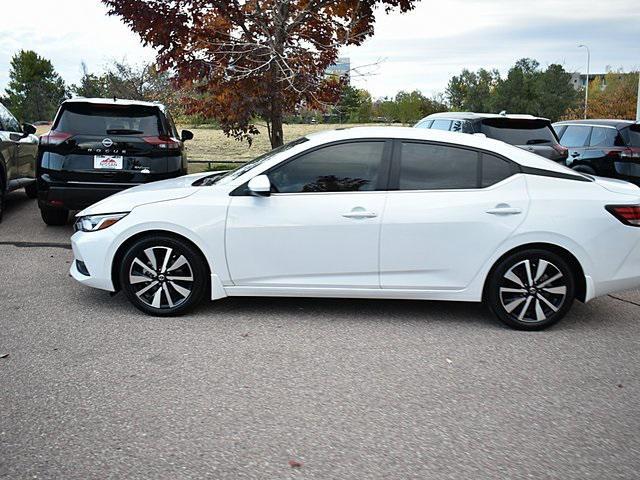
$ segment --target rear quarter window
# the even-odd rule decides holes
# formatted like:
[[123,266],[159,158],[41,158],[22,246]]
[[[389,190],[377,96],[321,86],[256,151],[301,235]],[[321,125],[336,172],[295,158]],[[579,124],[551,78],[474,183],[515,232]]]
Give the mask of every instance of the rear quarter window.
[[640,147],[640,124],[636,124],[625,128],[620,131],[621,135],[628,146],[633,147]]
[[102,105],[86,103],[72,103],[64,106],[62,111],[57,120],[54,129],[65,133],[102,136],[107,135],[116,135],[121,134],[126,135],[157,136],[164,133],[162,126],[159,108],[155,107],[132,105]]

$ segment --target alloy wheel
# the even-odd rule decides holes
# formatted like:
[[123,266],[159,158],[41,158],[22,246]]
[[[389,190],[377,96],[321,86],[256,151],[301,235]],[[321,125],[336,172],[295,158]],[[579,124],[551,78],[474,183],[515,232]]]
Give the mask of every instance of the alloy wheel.
[[559,268],[551,262],[542,258],[527,258],[516,263],[507,270],[499,281],[499,298],[502,306],[509,316],[520,322],[529,323],[536,323],[543,322],[561,309],[567,298],[567,282],[565,276]]
[[170,309],[180,306],[191,296],[194,286],[194,277],[193,270],[185,255],[175,248],[164,246],[153,246],[143,250],[140,254],[135,256],[130,266],[128,280],[135,294],[144,304],[155,309]]

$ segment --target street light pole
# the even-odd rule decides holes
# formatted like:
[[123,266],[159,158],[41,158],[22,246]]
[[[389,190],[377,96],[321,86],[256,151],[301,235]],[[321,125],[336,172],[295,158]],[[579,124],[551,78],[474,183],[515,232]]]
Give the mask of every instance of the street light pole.
[[580,48],[584,47],[587,51],[587,72],[586,76],[585,97],[584,114],[584,118],[587,119],[588,99],[589,78],[590,70],[590,51],[587,45],[582,44],[577,47]]

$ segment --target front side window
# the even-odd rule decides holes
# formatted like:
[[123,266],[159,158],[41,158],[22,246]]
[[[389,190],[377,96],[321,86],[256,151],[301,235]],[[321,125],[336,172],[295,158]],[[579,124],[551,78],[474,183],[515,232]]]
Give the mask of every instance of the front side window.
[[631,147],[640,147],[640,124],[634,124],[621,130],[620,132],[626,144]]
[[449,189],[465,189],[478,187],[478,153],[474,151],[450,146],[403,142],[402,147],[399,179],[398,186],[399,190],[426,190]]
[[567,147],[583,147],[586,143],[591,131],[591,126],[568,125],[561,139],[561,144]]
[[0,104],[0,130],[19,133],[22,131],[19,123],[11,113],[5,107]]
[[432,121],[433,120],[422,120],[415,125],[415,128],[421,128],[426,129],[430,128]]
[[326,146],[302,155],[289,162],[272,170],[268,175],[275,193],[335,192],[360,191],[371,191],[377,189],[385,142],[381,141],[364,141]]

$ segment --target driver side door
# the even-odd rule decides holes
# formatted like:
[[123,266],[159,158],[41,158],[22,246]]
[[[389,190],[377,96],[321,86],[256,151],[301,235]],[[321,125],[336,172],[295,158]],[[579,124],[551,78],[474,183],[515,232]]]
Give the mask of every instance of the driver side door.
[[391,143],[382,139],[342,142],[319,147],[303,153],[275,167],[266,173],[272,185],[272,194],[264,197],[253,196],[246,192],[232,196],[228,212],[226,231],[226,252],[231,279],[236,286],[271,287],[279,290],[300,288],[311,289],[344,288],[379,289],[379,244],[380,224],[385,203],[389,167]]

